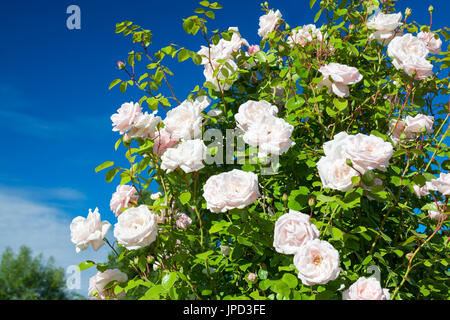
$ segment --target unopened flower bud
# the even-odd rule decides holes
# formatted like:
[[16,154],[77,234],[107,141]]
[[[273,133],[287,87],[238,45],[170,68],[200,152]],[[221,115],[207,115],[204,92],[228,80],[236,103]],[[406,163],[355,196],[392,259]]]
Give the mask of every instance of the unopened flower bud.
[[118,61],[117,64],[119,69],[121,69],[125,68],[125,65],[122,61]]
[[287,201],[288,197],[289,196],[285,193],[284,192],[282,199],[284,200],[282,201]]
[[155,258],[152,256],[151,255],[147,256],[147,260],[146,258],[148,264],[153,264],[155,262]]
[[123,139],[124,142],[129,142],[130,140],[130,138],[128,134],[126,134],[128,133],[124,134]]
[[351,159],[347,158],[346,160],[346,164],[351,167],[353,166]]
[[310,198],[308,202],[308,204],[310,207],[314,206],[315,202],[315,199],[314,198]]
[[411,253],[406,254],[406,257],[409,261],[413,256],[413,252],[409,252]]
[[411,15],[412,11],[410,8],[406,8],[405,13],[405,17],[409,17]]
[[434,8],[431,4],[428,9],[428,10],[431,14],[434,10]]

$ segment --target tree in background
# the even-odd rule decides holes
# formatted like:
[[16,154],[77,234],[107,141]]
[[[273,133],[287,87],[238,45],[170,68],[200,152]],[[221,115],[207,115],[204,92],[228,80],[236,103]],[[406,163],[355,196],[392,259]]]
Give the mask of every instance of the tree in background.
[[53,256],[45,262],[41,253],[33,258],[31,249],[23,245],[16,256],[11,248],[6,248],[2,255],[0,265],[0,300],[57,300],[78,299],[82,297],[76,293],[69,292],[66,288],[64,269],[55,267]]

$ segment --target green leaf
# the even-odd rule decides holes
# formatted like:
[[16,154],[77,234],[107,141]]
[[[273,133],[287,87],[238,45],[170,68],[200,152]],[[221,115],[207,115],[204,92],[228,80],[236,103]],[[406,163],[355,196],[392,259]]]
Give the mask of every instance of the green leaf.
[[112,166],[114,165],[114,162],[112,161],[107,161],[102,164],[96,167],[95,170],[96,173],[102,170]]
[[183,50],[179,51],[178,56],[178,61],[181,62],[185,61],[186,60],[191,57],[190,51],[186,49],[181,49]]
[[310,0],[310,7],[312,10],[312,8],[317,0]]
[[314,23],[316,23],[318,19],[319,19],[322,12],[322,8],[321,10],[319,10],[316,14],[314,18]]
[[82,271],[87,269],[91,267],[96,265],[96,263],[92,261],[89,260],[81,262],[78,266],[80,272],[81,271]]
[[292,289],[297,287],[298,283],[298,277],[294,275],[289,273],[285,273],[282,277],[281,280],[287,284],[289,288],[291,288]]
[[342,111],[347,108],[348,105],[348,101],[346,100],[342,100],[335,98],[333,99],[333,103],[337,110]]
[[106,174],[105,178],[108,183],[110,183],[118,172],[119,172],[119,169],[117,168],[112,168],[114,169],[110,169]]
[[191,198],[191,193],[189,192],[185,192],[180,195],[180,200],[183,205],[189,202]]
[[175,272],[172,272],[165,274],[163,278],[161,283],[164,289],[170,289],[174,284],[177,279],[177,273]]
[[120,79],[116,79],[112,81],[110,85],[108,90],[110,90],[115,86],[123,80]]

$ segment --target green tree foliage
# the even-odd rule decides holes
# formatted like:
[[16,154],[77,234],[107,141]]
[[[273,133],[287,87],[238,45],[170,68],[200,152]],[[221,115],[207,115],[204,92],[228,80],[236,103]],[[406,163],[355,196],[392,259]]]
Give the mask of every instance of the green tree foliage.
[[55,267],[53,257],[52,257],[45,262],[41,253],[33,258],[32,252],[28,247],[22,246],[17,256],[10,248],[6,248],[1,257],[0,270],[0,300],[63,300],[81,298],[78,294],[69,292],[66,288],[64,269]]

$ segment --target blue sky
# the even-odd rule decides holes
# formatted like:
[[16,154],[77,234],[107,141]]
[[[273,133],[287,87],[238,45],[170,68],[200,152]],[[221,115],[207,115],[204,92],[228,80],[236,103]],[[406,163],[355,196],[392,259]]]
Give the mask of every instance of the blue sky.
[[[15,1],[2,3],[0,13],[0,37],[1,41],[0,60],[0,117],[2,125],[2,148],[0,160],[0,252],[6,245],[16,249],[24,243],[38,252],[54,256],[58,265],[65,267],[89,259],[102,261],[109,250],[104,246],[97,254],[90,249],[77,256],[70,240],[69,225],[72,218],[79,215],[86,216],[89,208],[98,207],[103,219],[115,224],[115,218],[109,207],[109,201],[118,181],[107,185],[103,172],[95,173],[94,168],[104,161],[122,159],[122,154],[114,151],[114,144],[119,136],[111,130],[110,117],[122,103],[140,98],[133,89],[124,96],[117,88],[107,91],[111,80],[125,76],[115,68],[117,61],[126,59],[127,52],[133,49],[130,40],[114,33],[115,23],[130,20],[152,31],[154,48],[165,46],[172,42],[196,51],[203,45],[200,37],[187,36],[182,29],[182,18],[191,16],[199,1],[86,0],[60,1],[41,0],[37,1]],[[260,40],[257,34],[261,0],[221,0],[224,9],[216,12],[216,20],[211,29],[226,29],[231,26],[237,26],[243,36],[252,44],[258,44]],[[423,24],[429,23],[428,7],[431,3],[435,8],[433,29],[449,26],[446,20],[450,7],[450,2],[443,0],[398,0],[397,9],[403,12],[407,6],[413,9],[413,19]],[[184,99],[194,86],[203,82],[202,68],[190,62],[172,65],[175,76],[170,80],[179,99]],[[307,0],[275,0],[269,2],[270,6],[281,11],[285,20],[292,26],[312,23],[316,10],[310,10]],[[81,8],[81,30],[69,30],[66,26],[66,8],[73,3]],[[83,273],[83,287],[89,275]]]

